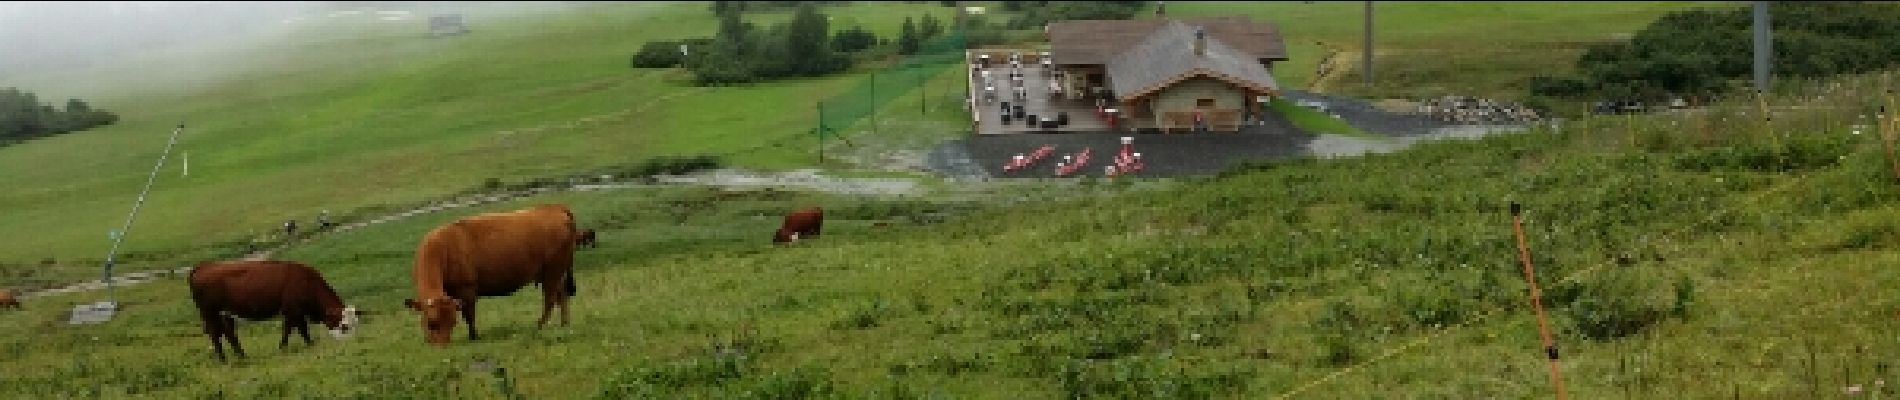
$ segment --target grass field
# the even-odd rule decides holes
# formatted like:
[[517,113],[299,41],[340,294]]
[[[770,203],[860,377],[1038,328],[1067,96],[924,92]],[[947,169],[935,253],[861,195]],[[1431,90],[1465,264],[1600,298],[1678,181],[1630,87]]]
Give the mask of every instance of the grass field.
[[1360,137],[1379,137],[1354,127],[1339,118],[1335,118],[1326,113],[1297,105],[1291,101],[1284,99],[1275,99],[1268,104],[1269,109],[1285,117],[1296,126],[1307,132],[1317,134],[1336,134]]
[[[128,313],[105,326],[70,328],[58,323],[71,296],[37,299],[23,312],[0,314],[0,356],[9,360],[0,390],[17,396],[184,397],[378,397],[396,393],[418,397],[502,398],[496,377],[473,364],[507,367],[511,390],[531,398],[721,397],[1033,398],[1114,397],[1175,398],[1531,398],[1551,395],[1505,204],[1525,204],[1524,228],[1560,344],[1569,395],[1578,398],[1794,398],[1900,377],[1887,363],[1900,354],[1894,274],[1881,267],[1900,260],[1891,166],[1874,134],[1849,135],[1850,113],[1817,108],[1778,115],[1771,127],[1740,116],[1754,104],[1726,104],[1709,114],[1578,120],[1553,131],[1426,144],[1405,152],[1350,159],[1279,162],[1174,189],[1099,197],[1082,190],[1022,189],[1071,200],[948,204],[788,194],[711,202],[705,189],[560,194],[388,224],[311,243],[281,256],[319,266],[350,302],[375,311],[356,339],[277,351],[273,322],[244,326],[252,357],[229,365],[214,364],[177,280],[124,289]],[[396,308],[411,290],[404,277],[417,236],[456,215],[538,202],[572,203],[583,224],[602,229],[602,248],[581,253],[574,325],[535,332],[537,294],[530,290],[481,303],[484,340],[435,350],[421,343],[415,317]],[[803,204],[825,204],[833,220],[823,238],[778,250],[765,243],[775,212]],[[1880,80],[1851,81],[1822,98],[1826,105],[1863,107],[1879,101]],[[916,225],[912,216],[947,213],[948,223]]]
[[1167,3],[1169,16],[1186,16],[1238,14],[1279,24],[1291,60],[1275,65],[1275,78],[1287,87],[1304,89],[1313,83],[1315,70],[1330,48],[1340,51],[1349,70],[1336,72],[1325,92],[1378,97],[1418,97],[1457,94],[1510,99],[1522,97],[1530,76],[1568,72],[1587,44],[1618,39],[1613,35],[1633,33],[1667,11],[1703,6],[1740,5],[1744,3],[1667,1],[1653,2],[1394,2],[1376,3],[1374,12],[1375,88],[1365,88],[1359,69],[1363,58],[1364,2],[1337,1],[1248,3],[1184,1]]
[[[687,87],[681,71],[626,69],[626,57],[646,40],[709,34],[713,18],[702,3],[634,3],[582,5],[521,19],[471,12],[476,34],[449,39],[428,39],[416,22],[392,23],[370,19],[314,18],[290,33],[245,47],[169,48],[127,55],[123,64],[19,77],[0,83],[25,87],[49,98],[80,97],[123,115],[122,123],[90,132],[43,140],[0,150],[0,171],[6,171],[11,189],[0,193],[0,233],[17,239],[0,244],[0,263],[24,264],[49,259],[73,265],[93,265],[109,245],[106,233],[119,226],[173,125],[187,124],[174,159],[166,167],[124,248],[125,252],[164,253],[270,230],[285,220],[376,205],[406,203],[479,185],[488,178],[511,180],[640,161],[655,155],[750,151],[727,158],[742,167],[783,168],[813,166],[816,140],[801,140],[813,122],[812,101],[843,90],[862,74],[716,90]],[[1473,49],[1562,48],[1553,44],[1595,40],[1632,29],[1662,11],[1698,3],[1668,2],[1617,4],[1581,3],[1556,9],[1529,3],[1392,3],[1382,8],[1381,31],[1391,48],[1464,53]],[[1285,3],[1239,6],[1210,2],[1171,3],[1174,16],[1236,12],[1281,24],[1294,60],[1275,72],[1290,87],[1304,87],[1320,52],[1312,42],[1356,43],[1358,4],[1349,2]],[[1512,61],[1554,52],[1491,50],[1434,62],[1404,62],[1390,69],[1393,87],[1510,88],[1533,71],[1550,71],[1550,63]],[[831,9],[834,28],[860,24],[883,35],[893,33],[902,16],[933,12],[947,19],[949,9],[932,4],[868,3]],[[956,132],[948,117],[927,118],[934,127],[907,129],[912,120],[899,117],[884,132],[928,132],[887,142],[909,144]],[[1449,23],[1450,18],[1477,13],[1511,24]],[[1486,65],[1430,72],[1463,59]],[[783,11],[754,15],[760,24],[787,17]],[[1525,34],[1497,37],[1492,31],[1521,25]],[[178,168],[188,152],[193,168],[188,178]],[[885,106],[902,116],[901,101]]]
[[[714,16],[700,3],[637,3],[599,4],[531,19],[471,18],[475,34],[447,39],[427,39],[420,24],[322,19],[284,39],[244,50],[127,56],[138,63],[3,81],[54,97],[82,97],[123,116],[119,125],[10,147],[0,152],[0,171],[7,171],[9,189],[0,193],[0,233],[14,239],[0,245],[0,259],[12,262],[103,257],[107,230],[118,228],[172,128],[183,121],[187,128],[124,247],[129,251],[162,251],[200,243],[207,238],[238,239],[242,230],[267,230],[289,218],[311,219],[317,212],[410,201],[479,185],[487,178],[516,179],[638,161],[659,154],[729,153],[806,134],[813,121],[811,101],[848,86],[857,74],[716,90],[687,87],[680,71],[627,69],[627,57],[646,40],[711,34]],[[932,4],[870,3],[829,10],[837,21],[859,21],[882,35],[896,32],[901,16],[931,12],[947,18],[949,9]],[[794,141],[727,158],[732,165],[781,169],[813,164],[814,142]],[[190,153],[190,176],[179,171],[182,153]],[[760,23],[783,16],[760,14]]]
[[[104,325],[71,327],[62,322],[72,304],[99,300],[99,292],[31,298],[21,310],[0,312],[0,398],[207,398],[532,398],[1544,398],[1552,395],[1506,204],[1524,204],[1524,227],[1572,398],[1820,398],[1855,385],[1889,399],[1898,381],[1900,278],[1900,208],[1892,161],[1872,128],[1849,134],[1856,112],[1884,103],[1891,75],[1771,99],[1770,107],[1794,106],[1765,124],[1747,115],[1757,104],[1720,104],[1706,113],[1580,119],[1525,134],[1423,144],[1407,151],[1359,158],[1276,162],[1149,191],[1131,191],[1131,181],[1084,180],[1071,186],[1021,184],[973,197],[868,198],[781,192],[721,200],[708,188],[671,188],[562,193],[422,216],[313,240],[276,256],[317,266],[347,301],[370,311],[356,339],[277,350],[278,322],[244,324],[239,331],[251,357],[225,365],[214,362],[181,279],[120,288],[124,314]],[[473,36],[435,40],[369,23],[313,26],[290,45],[253,49],[270,61],[217,71],[218,79],[145,79],[195,76],[167,66],[43,75],[46,95],[88,97],[126,117],[117,127],[0,148],[7,189],[0,192],[0,263],[102,254],[172,124],[186,121],[192,176],[168,168],[127,244],[155,252],[231,237],[322,209],[410,202],[480,185],[483,179],[536,177],[678,153],[724,152],[782,139],[788,144],[729,157],[740,167],[786,168],[813,164],[810,103],[853,84],[851,76],[727,89],[688,89],[677,72],[626,69],[626,58],[642,41],[711,31],[704,4],[595,4],[547,18],[477,24]],[[417,318],[402,307],[415,243],[423,232],[456,216],[561,201],[601,234],[601,247],[579,253],[573,325],[535,330],[538,288],[480,302],[483,340],[437,349],[422,344]],[[1617,26],[1683,3],[1596,5],[1381,3],[1398,39],[1425,48],[1450,37],[1528,47],[1617,32]],[[841,158],[876,158],[961,129],[965,115],[935,90],[920,109],[916,93],[899,98],[825,149]],[[1170,3],[1171,14],[1230,10],[1264,15],[1345,41],[1356,37],[1358,3],[1222,4]],[[781,249],[768,244],[776,214],[802,205],[824,205],[829,219],[824,237]],[[838,12],[839,20],[896,21],[936,4],[860,4]],[[1502,36],[1492,27],[1454,22],[1473,14],[1575,28]],[[1539,62],[1523,62],[1521,71],[1418,79],[1451,88],[1521,75]],[[151,66],[192,64],[154,55]],[[944,88],[961,77],[953,72],[934,78]]]

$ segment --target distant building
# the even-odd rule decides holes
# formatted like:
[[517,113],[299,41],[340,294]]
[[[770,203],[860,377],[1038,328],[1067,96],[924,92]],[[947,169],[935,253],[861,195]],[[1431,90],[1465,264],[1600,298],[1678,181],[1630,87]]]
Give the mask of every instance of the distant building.
[[1253,22],[1244,16],[1187,19],[1083,20],[1052,22],[1045,28],[1054,68],[1062,72],[1061,91],[1072,100],[1100,99],[1139,126],[1152,126],[1166,131],[1203,126],[1216,131],[1238,131],[1243,116],[1265,112],[1260,99],[1280,96],[1280,89],[1270,72],[1273,62],[1288,60],[1283,40],[1274,25]]
[[430,35],[434,37],[449,36],[465,34],[469,32],[464,22],[462,14],[444,14],[442,15],[435,15],[430,18]]

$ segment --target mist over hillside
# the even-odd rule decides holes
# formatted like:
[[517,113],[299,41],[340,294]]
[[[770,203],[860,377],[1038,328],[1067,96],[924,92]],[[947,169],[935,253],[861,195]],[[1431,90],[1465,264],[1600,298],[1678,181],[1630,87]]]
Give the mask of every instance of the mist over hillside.
[[488,17],[508,16],[561,9],[584,3],[576,2],[349,2],[325,1],[251,2],[171,2],[147,1],[62,2],[35,1],[29,2],[0,2],[0,79],[41,72],[95,67],[115,61],[136,52],[186,46],[202,50],[233,49],[268,43],[304,23],[325,19],[362,18],[414,22],[420,26],[429,14],[449,12],[466,13]]

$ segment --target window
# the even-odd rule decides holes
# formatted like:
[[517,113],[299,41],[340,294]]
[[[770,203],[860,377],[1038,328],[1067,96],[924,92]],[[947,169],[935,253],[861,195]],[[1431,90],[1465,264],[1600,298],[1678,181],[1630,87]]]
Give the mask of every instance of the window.
[[1215,107],[1215,100],[1211,98],[1201,98],[1196,101],[1196,107],[1206,109]]

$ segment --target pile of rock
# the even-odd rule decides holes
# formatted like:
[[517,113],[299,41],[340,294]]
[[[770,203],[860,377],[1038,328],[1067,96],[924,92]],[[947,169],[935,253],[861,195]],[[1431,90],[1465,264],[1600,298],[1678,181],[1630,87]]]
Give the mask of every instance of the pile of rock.
[[1541,120],[1539,113],[1535,110],[1520,104],[1473,97],[1454,95],[1422,100],[1418,106],[1418,113],[1430,116],[1442,122],[1457,124],[1518,124],[1534,122]]

